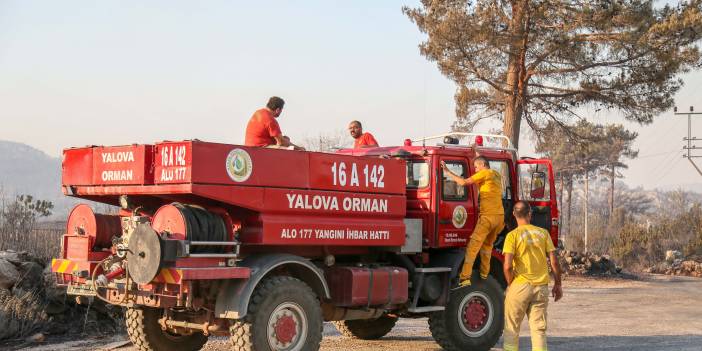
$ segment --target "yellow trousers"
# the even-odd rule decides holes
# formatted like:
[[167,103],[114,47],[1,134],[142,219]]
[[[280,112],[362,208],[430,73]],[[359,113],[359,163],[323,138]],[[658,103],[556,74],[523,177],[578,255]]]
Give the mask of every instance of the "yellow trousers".
[[468,243],[463,266],[460,276],[460,280],[470,279],[472,273],[473,265],[479,252],[481,257],[480,266],[480,272],[481,278],[486,279],[490,271],[490,261],[492,254],[493,245],[498,235],[504,228],[504,215],[480,215],[477,223]]
[[547,323],[547,309],[549,293],[548,285],[513,284],[508,287],[505,299],[505,325],[503,335],[504,340],[503,351],[517,351],[519,348],[519,343],[520,325],[526,313],[528,317],[529,326],[531,331],[532,351],[547,351],[546,333]]

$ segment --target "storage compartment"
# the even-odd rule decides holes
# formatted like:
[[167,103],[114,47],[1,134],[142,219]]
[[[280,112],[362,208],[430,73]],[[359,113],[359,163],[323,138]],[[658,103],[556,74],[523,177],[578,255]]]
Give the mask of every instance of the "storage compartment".
[[91,251],[92,241],[90,237],[86,236],[79,236],[75,235],[73,236],[66,235],[64,238],[64,246],[65,252],[63,257],[70,260],[78,260],[87,261]]
[[99,261],[110,255],[110,251],[94,251],[91,249],[94,244],[94,238],[88,236],[76,235],[64,235],[62,239],[62,258],[77,261]]
[[93,185],[146,185],[153,184],[154,180],[154,170],[153,166],[154,148],[152,145],[129,145],[127,146],[99,147],[93,148],[93,174],[92,181]]
[[353,267],[331,267],[326,269],[325,273],[330,289],[333,304],[341,307],[364,306],[396,305],[405,303],[408,299],[408,273],[406,269],[399,267],[383,267],[375,268]]
[[154,183],[154,169],[153,165],[154,151],[154,145],[141,145],[136,144],[124,146],[91,146],[83,148],[72,148],[63,150],[62,175],[62,186],[115,185],[149,185]]
[[62,170],[62,185],[92,185],[93,161],[93,147],[86,147],[84,148],[76,148],[66,149],[63,151]]

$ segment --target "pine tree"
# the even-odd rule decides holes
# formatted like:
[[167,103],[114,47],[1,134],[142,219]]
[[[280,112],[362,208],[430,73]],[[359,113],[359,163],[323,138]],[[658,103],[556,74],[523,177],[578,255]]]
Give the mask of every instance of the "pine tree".
[[493,116],[503,120],[503,131],[518,148],[520,127],[523,118],[535,132],[549,120],[565,125],[575,119],[584,107],[616,110],[629,120],[644,124],[651,122],[654,116],[670,108],[675,94],[683,84],[678,75],[699,66],[701,56],[697,44],[702,36],[702,0],[690,0],[674,6],[654,7],[654,0],[512,0],[506,1],[484,0],[423,0],[420,8],[403,7],[403,11],[428,38],[420,46],[420,52],[429,60],[435,62],[442,73],[457,84],[456,101],[457,125],[472,125],[471,121]]
[[573,179],[582,177],[585,187],[584,215],[585,235],[584,241],[586,252],[588,247],[589,186],[591,178],[607,164],[606,158],[609,153],[609,146],[606,141],[607,129],[602,125],[590,123],[585,120],[581,120],[572,126],[562,125],[553,121],[547,123],[543,130],[545,131],[537,141],[536,151],[542,153],[552,159],[557,177],[561,177],[568,182],[567,211],[567,224],[569,232],[571,232],[571,206]]
[[[552,160],[554,175],[559,181],[561,191],[559,193],[561,208],[561,213],[565,214],[566,219],[563,222],[569,232],[571,228],[572,194],[574,178],[580,173],[580,163],[575,157],[574,150],[576,141],[572,133],[568,133],[568,130],[555,123],[550,122],[542,129],[544,137],[537,139],[536,152],[544,154]],[[567,194],[565,204],[562,198],[565,192]]]
[[625,169],[629,167],[621,160],[625,157],[631,159],[637,157],[639,151],[632,148],[633,143],[638,134],[627,130],[621,124],[614,124],[606,126],[604,138],[605,146],[603,149],[604,154],[603,157],[604,165],[603,174],[608,177],[610,181],[609,197],[608,201],[609,209],[609,216],[613,213],[615,208],[614,195],[615,180],[622,175],[617,173],[617,169]]

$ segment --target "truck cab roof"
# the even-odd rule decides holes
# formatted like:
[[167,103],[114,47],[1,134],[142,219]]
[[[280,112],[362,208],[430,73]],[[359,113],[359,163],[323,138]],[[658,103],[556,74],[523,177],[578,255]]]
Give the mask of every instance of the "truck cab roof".
[[339,149],[338,153],[357,156],[388,156],[392,157],[403,156],[407,157],[418,156],[423,156],[435,154],[439,154],[449,156],[462,156],[475,157],[475,150],[481,155],[491,158],[510,159],[517,159],[517,154],[515,150],[503,148],[481,147],[473,147],[465,145],[443,144],[429,146],[395,146],[355,149]]
[[[510,140],[506,136],[490,134],[457,132],[451,132],[447,133],[414,140],[406,139],[404,146],[394,146],[356,149],[344,149],[338,150],[338,153],[358,156],[370,156],[411,157],[411,155],[424,156],[434,154],[449,156],[475,157],[475,152],[481,155],[491,158],[510,159],[515,160],[518,158],[516,149],[512,147]],[[426,146],[426,141],[437,140],[443,139],[443,143],[437,143],[436,145]],[[465,139],[469,144],[459,144],[459,138]],[[485,140],[493,146],[487,146],[484,142]]]

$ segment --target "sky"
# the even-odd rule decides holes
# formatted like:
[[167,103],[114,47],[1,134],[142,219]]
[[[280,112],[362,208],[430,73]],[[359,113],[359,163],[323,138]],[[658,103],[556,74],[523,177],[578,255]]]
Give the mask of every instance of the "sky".
[[[295,140],[344,131],[349,120],[359,119],[382,145],[401,144],[403,139],[447,132],[455,118],[454,83],[441,75],[436,67],[421,56],[417,47],[425,38],[401,11],[403,5],[416,7],[419,1],[148,1],[70,1],[0,0],[0,139],[30,144],[52,156],[59,156],[62,149],[70,146],[151,143],[162,140],[195,139],[237,144],[243,142],[245,126],[253,111],[265,105],[269,96],[278,95],[287,101],[279,121],[284,132]],[[642,126],[624,122],[631,129],[640,133],[636,145],[641,154],[624,173],[626,182],[633,186],[672,188],[702,183],[702,178],[682,155],[683,137],[687,132],[687,118],[670,112],[660,115],[652,125]],[[676,97],[676,104],[686,111],[692,104],[702,111],[698,97],[702,86],[702,72],[683,75],[685,86]],[[614,111],[593,113],[591,118],[601,123],[622,123]],[[693,121],[693,133],[702,138],[702,114]],[[533,155],[533,146],[522,138],[521,156]],[[486,131],[493,127],[489,123],[478,126]]]

